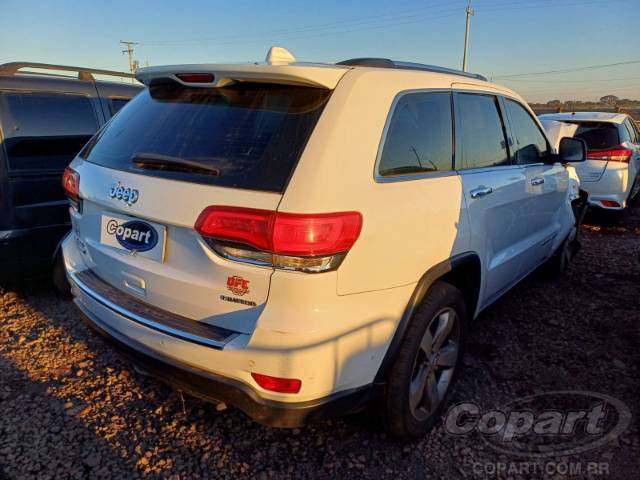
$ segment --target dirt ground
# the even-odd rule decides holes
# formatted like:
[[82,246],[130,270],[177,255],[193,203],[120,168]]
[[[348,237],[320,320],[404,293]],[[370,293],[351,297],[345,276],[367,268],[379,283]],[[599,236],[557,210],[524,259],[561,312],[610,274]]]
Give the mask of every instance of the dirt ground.
[[[268,429],[253,423],[236,410],[218,411],[211,405],[182,395],[137,372],[83,325],[71,302],[57,296],[45,280],[0,287],[0,479],[45,478],[128,478],[151,477],[186,478],[353,478],[510,478],[571,477],[563,470],[499,472],[497,466],[540,462],[537,458],[517,457],[496,451],[477,432],[452,436],[441,423],[423,440],[405,445],[386,436],[368,413],[291,430]],[[582,230],[583,248],[563,279],[552,282],[534,274],[488,310],[473,325],[464,367],[449,403],[473,401],[489,409],[527,395],[558,390],[578,390],[609,395],[625,404],[632,413],[631,423],[615,441],[575,456],[545,458],[542,463],[578,465],[572,477],[631,479],[640,477],[640,205],[636,205],[623,224],[591,214]],[[590,473],[585,470],[592,463],[606,467]]]

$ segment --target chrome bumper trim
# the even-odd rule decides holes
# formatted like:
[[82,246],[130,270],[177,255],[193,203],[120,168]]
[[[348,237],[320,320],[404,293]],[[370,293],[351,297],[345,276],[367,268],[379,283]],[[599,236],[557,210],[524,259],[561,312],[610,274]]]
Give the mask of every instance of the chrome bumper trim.
[[[185,318],[143,303],[132,297],[112,287],[91,272],[86,270],[81,272],[68,273],[72,286],[76,286],[86,295],[98,303],[129,320],[165,334],[184,340],[201,345],[217,349],[223,349],[225,345],[238,335],[237,332],[199,322],[195,320]],[[93,282],[101,282],[108,293],[110,289],[129,303],[136,301],[147,310],[154,311],[162,318],[153,319],[143,316],[124,308],[117,303],[91,288],[86,280]]]

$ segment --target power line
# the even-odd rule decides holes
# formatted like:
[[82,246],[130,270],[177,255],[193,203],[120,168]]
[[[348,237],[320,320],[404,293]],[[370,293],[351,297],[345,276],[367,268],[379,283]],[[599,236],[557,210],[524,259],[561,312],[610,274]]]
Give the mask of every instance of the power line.
[[[280,29],[263,32],[238,40],[236,34],[193,39],[169,40],[151,40],[141,41],[140,44],[147,46],[180,46],[192,44],[217,42],[218,45],[257,43],[269,40],[290,40],[321,37],[351,33],[368,30],[400,26],[448,17],[457,15],[466,2],[461,5],[449,3],[435,8],[431,7],[425,7],[413,10],[407,10],[403,13],[387,14],[348,20],[341,20],[327,23],[303,26],[293,29]],[[496,12],[518,9],[543,7],[548,8],[567,6],[577,6],[624,1],[630,0],[587,0],[575,0],[570,3],[551,0],[518,1],[482,3],[480,7],[476,7],[476,11],[483,13]]]
[[434,19],[456,14],[460,8],[448,8],[426,12],[422,12],[426,9],[415,10],[409,14],[372,17],[368,19],[348,20],[328,24],[314,25],[292,29],[285,29],[269,31],[253,35],[238,41],[237,34],[195,39],[171,40],[158,40],[140,42],[146,46],[160,45],[165,46],[215,42],[219,45],[245,43],[252,43],[276,36],[280,39],[288,39],[305,38],[338,34],[406,24],[420,22],[426,19]]
[[582,71],[613,67],[618,66],[636,64],[640,63],[640,60],[631,60],[627,61],[619,62],[609,64],[593,65],[567,69],[552,70],[546,71],[514,74],[496,75],[492,76],[493,79],[510,79],[519,77],[536,76],[541,75],[558,74]]
[[568,80],[562,80],[558,79],[550,80],[528,79],[524,78],[516,78],[512,79],[508,78],[502,80],[508,82],[524,82],[537,84],[542,83],[564,84],[565,83],[583,83],[606,82],[610,82],[625,81],[636,80],[639,78],[636,76],[632,77],[618,78],[594,79]]

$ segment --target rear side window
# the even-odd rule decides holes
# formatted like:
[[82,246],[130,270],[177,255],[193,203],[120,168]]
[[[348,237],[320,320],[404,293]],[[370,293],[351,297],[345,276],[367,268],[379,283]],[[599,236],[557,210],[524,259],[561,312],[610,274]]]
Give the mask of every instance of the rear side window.
[[330,90],[298,86],[240,83],[221,88],[189,88],[168,80],[155,83],[135,97],[87,146],[82,155],[88,161],[111,168],[184,181],[240,188],[279,192],[283,191],[330,95]]
[[583,139],[586,143],[589,151],[607,150],[620,144],[621,142],[619,135],[617,124],[602,122],[583,122],[578,124],[578,128],[573,136]]
[[397,103],[391,118],[381,154],[379,164],[379,175],[384,176],[403,175],[439,171],[448,171],[452,169],[453,142],[452,127],[451,98],[450,93],[442,92],[432,93],[413,93],[403,95]]
[[549,155],[549,147],[546,139],[540,129],[531,116],[521,105],[514,101],[509,99],[505,99],[505,108],[507,112],[515,138],[514,154],[515,162],[520,165],[539,163],[546,161]]
[[3,92],[0,99],[4,142],[9,170],[61,170],[71,161],[97,130],[98,122],[90,98],[80,95],[68,94]]
[[624,123],[629,133],[631,143],[639,143],[639,140],[637,132],[635,126],[633,125],[633,121],[628,118],[627,118]]
[[458,136],[461,153],[462,163],[455,165],[459,169],[467,169],[505,165],[509,165],[509,160],[505,137],[504,125],[499,111],[496,97],[491,95],[470,94],[458,93],[456,99],[457,111],[460,131]]

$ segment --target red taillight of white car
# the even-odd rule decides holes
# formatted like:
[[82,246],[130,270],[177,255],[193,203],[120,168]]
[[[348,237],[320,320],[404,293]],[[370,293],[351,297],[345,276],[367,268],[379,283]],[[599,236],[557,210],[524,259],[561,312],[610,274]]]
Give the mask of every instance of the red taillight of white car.
[[196,230],[218,254],[229,259],[251,263],[272,266],[276,268],[314,273],[332,270],[338,267],[359,236],[362,226],[362,215],[358,212],[345,212],[314,214],[297,214],[247,208],[220,206],[209,206],[201,213],[195,225]]
[[80,175],[76,171],[69,167],[66,167],[63,174],[62,181],[62,185],[66,195],[69,199],[72,207],[77,210],[79,205],[80,198],[79,194],[80,182]]
[[591,151],[587,153],[587,159],[592,160],[598,160],[620,162],[628,163],[630,159],[633,154],[632,150],[622,146],[618,146],[610,149],[606,150]]

